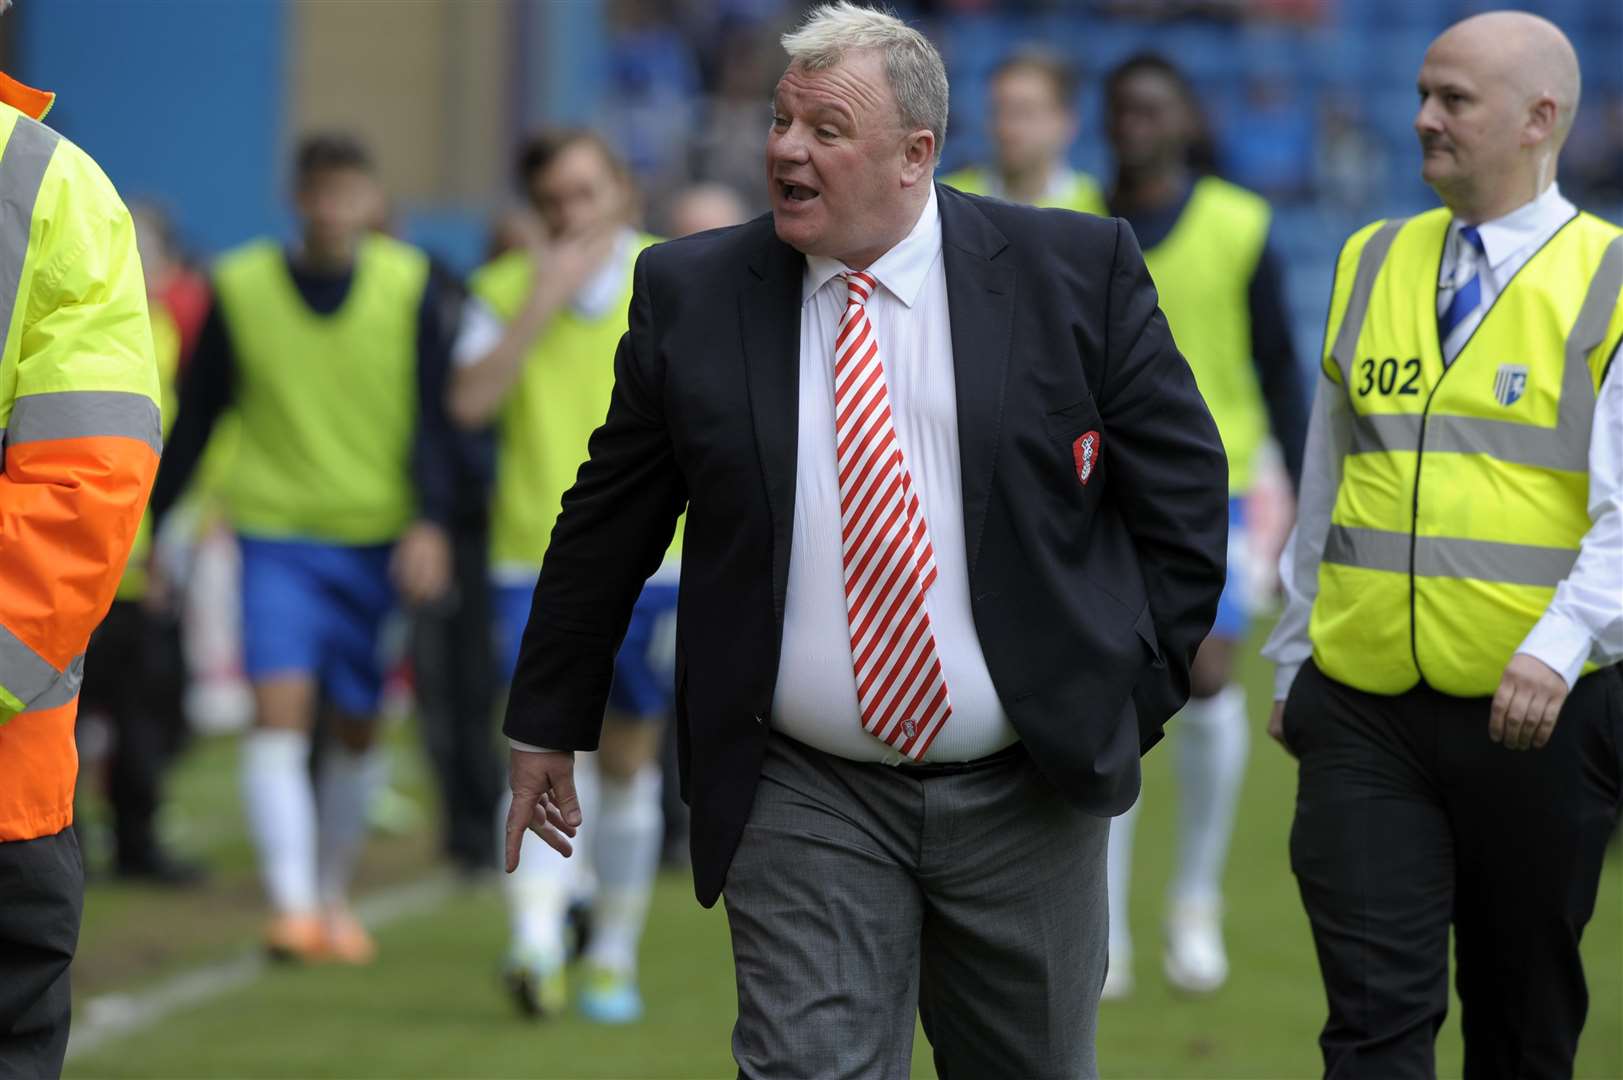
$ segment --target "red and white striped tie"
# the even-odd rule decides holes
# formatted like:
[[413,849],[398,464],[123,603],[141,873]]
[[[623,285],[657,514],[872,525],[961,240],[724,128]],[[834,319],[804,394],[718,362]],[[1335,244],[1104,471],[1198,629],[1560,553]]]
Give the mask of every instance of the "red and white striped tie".
[[865,307],[877,284],[866,272],[844,273],[849,293],[835,345],[834,404],[842,520],[844,580],[855,677],[863,729],[915,760],[921,760],[951,714],[951,707],[924,595],[936,579],[936,566],[927,527],[895,430],[876,334]]

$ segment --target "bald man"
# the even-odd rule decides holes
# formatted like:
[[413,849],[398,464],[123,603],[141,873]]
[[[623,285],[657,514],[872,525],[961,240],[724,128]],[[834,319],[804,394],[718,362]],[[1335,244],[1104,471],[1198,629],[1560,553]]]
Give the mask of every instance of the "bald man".
[[1558,28],[1529,14],[1498,12],[1460,22],[1430,45],[1418,77],[1422,174],[1445,206],[1412,218],[1377,222],[1352,235],[1339,258],[1320,382],[1308,436],[1297,526],[1281,561],[1289,605],[1264,652],[1279,665],[1271,733],[1301,762],[1291,855],[1326,986],[1330,1015],[1320,1037],[1327,1077],[1432,1077],[1435,1038],[1448,1006],[1448,937],[1455,930],[1467,1078],[1570,1076],[1588,1001],[1578,942],[1593,909],[1606,842],[1619,814],[1623,693],[1623,372],[1616,370],[1623,325],[1623,230],[1576,210],[1555,185],[1557,158],[1579,100],[1578,60]]
[[667,212],[668,232],[672,238],[679,238],[710,230],[732,226],[743,222],[749,215],[742,198],[735,190],[723,184],[706,182],[692,185],[680,191],[672,200]]

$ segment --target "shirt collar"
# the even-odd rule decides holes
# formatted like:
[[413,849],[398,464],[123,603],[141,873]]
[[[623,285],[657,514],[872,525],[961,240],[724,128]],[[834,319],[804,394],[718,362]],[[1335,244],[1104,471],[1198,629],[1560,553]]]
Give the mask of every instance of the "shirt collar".
[[626,227],[618,235],[612,254],[605,262],[584,284],[572,300],[571,306],[582,318],[593,319],[601,317],[615,307],[623,293],[627,274],[627,264],[632,257],[637,238],[636,230]]
[[[1488,265],[1496,269],[1513,255],[1532,244],[1541,242],[1577,213],[1575,206],[1560,193],[1558,184],[1552,182],[1538,197],[1507,214],[1478,226]],[[1451,236],[1457,247],[1466,243],[1458,233],[1465,226],[1456,218],[1451,225]]]
[[56,96],[54,92],[45,91],[29,87],[0,71],[0,102],[10,106],[36,120],[43,120],[54,103]]
[[[911,308],[922,290],[929,272],[942,248],[942,231],[935,187],[931,182],[927,203],[909,234],[865,270],[907,307]],[[810,300],[826,283],[851,269],[838,259],[815,255],[807,257],[803,283],[803,303]]]

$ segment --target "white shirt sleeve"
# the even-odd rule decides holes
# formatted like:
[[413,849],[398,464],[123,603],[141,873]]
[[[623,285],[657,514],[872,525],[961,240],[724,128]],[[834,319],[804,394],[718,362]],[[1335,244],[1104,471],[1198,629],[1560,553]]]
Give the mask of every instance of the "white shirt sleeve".
[[513,739],[509,738],[510,749],[527,752],[538,753],[551,753],[560,752],[536,746]]
[[1308,428],[1295,525],[1280,556],[1279,572],[1286,598],[1286,607],[1261,653],[1276,664],[1275,700],[1284,700],[1302,664],[1311,656],[1312,646],[1309,634],[1310,617],[1318,586],[1318,573],[1342,476],[1344,458],[1351,444],[1352,416],[1343,388],[1321,372]]
[[1517,650],[1535,657],[1562,675],[1570,688],[1576,682],[1587,660],[1603,666],[1623,660],[1623,369],[1623,346],[1611,360],[1612,369],[1602,385],[1594,416],[1589,455],[1589,515],[1592,523],[1582,540],[1579,555],[1567,577],[1557,587],[1549,607]]
[[469,297],[464,301],[457,335],[452,347],[452,365],[457,368],[470,366],[488,354],[501,340],[505,327],[503,322],[489,306],[475,297]]

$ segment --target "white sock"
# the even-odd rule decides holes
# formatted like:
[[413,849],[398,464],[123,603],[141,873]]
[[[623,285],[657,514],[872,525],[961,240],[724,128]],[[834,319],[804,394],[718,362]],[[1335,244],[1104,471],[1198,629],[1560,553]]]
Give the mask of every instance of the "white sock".
[[[588,826],[596,827],[596,770],[591,755],[577,754],[574,776],[584,824],[572,842],[574,853],[566,860],[533,832],[526,830],[521,847],[519,867],[511,874],[502,875],[509,914],[512,951],[539,956],[545,964],[562,964],[565,954],[565,918],[569,905],[579,889],[582,869],[590,857]],[[510,792],[499,802],[497,824],[500,843],[505,847],[505,825],[512,800]]]
[[1121,957],[1131,952],[1131,934],[1128,916],[1134,830],[1139,811],[1140,797],[1126,813],[1111,819],[1107,855],[1107,886],[1110,951]]
[[568,899],[571,904],[590,904],[595,897],[597,888],[596,847],[595,837],[600,825],[601,803],[601,781],[596,752],[576,753],[574,778],[579,805],[582,812],[583,824],[573,841],[575,853],[570,860],[573,866]]
[[1176,769],[1179,782],[1179,841],[1177,865],[1169,892],[1170,902],[1221,905],[1222,877],[1234,823],[1235,811],[1249,751],[1249,730],[1244,689],[1231,684],[1211,698],[1191,700],[1182,713],[1172,741],[1176,744]]
[[349,886],[366,834],[368,809],[387,776],[388,760],[382,748],[374,747],[358,753],[334,741],[324,748],[319,765],[316,789],[319,826],[318,855],[318,883],[320,900],[326,906],[339,906],[345,902]]
[[242,786],[248,829],[258,854],[262,875],[273,908],[280,914],[311,914],[317,909],[315,800],[309,775],[310,735],[303,731],[256,727],[243,736],[241,766]]
[[639,940],[645,924],[663,837],[660,769],[652,763],[641,768],[629,782],[601,777],[600,813],[595,842],[595,863],[598,879],[594,908],[593,934],[588,960],[593,964],[626,976],[635,975]]

